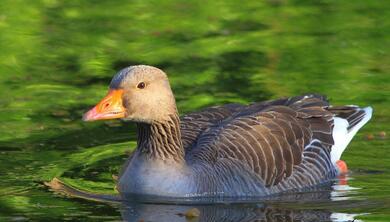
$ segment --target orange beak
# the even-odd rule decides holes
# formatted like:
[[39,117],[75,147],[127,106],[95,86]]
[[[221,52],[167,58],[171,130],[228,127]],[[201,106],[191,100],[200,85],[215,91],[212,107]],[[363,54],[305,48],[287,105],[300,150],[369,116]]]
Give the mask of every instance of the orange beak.
[[120,89],[118,90],[111,89],[105,97],[94,107],[86,113],[84,114],[83,119],[85,121],[92,121],[99,120],[112,119],[121,118],[125,117],[125,108],[123,107],[122,100],[123,90]]

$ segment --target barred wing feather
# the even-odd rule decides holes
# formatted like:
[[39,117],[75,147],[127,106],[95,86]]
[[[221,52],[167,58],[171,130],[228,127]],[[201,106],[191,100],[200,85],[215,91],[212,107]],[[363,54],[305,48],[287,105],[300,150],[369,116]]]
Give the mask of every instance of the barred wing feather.
[[[205,161],[209,164],[223,158],[232,158],[240,161],[243,167],[248,168],[262,178],[266,186],[274,186],[293,175],[295,171],[300,170],[297,166],[304,164],[314,164],[310,161],[303,161],[305,149],[312,148],[312,144],[318,147],[328,154],[333,143],[332,132],[333,123],[332,118],[333,114],[326,109],[328,103],[323,97],[315,95],[302,96],[261,103],[255,103],[248,106],[235,105],[234,109],[225,107],[215,108],[212,113],[203,112],[202,116],[216,117],[213,122],[209,120],[198,128],[197,136],[193,136],[191,146],[187,150],[186,158],[195,162]],[[320,179],[321,174],[326,174],[329,169],[329,160],[325,159],[321,155],[315,156],[310,152],[311,157],[318,167],[316,178]],[[183,138],[189,138],[188,131],[183,131]],[[203,121],[196,121],[192,120],[192,124],[198,124]],[[183,120],[185,126],[190,124]]]

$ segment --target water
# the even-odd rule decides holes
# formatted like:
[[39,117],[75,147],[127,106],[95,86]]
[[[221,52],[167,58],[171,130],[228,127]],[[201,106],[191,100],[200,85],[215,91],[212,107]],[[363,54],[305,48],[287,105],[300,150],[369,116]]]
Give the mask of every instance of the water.
[[[100,2],[91,0],[82,2],[50,0],[34,1],[20,1],[2,0],[0,7],[0,221],[17,220],[96,220],[115,221],[123,219],[151,221],[187,221],[176,214],[195,207],[202,213],[193,221],[292,221],[346,221],[355,219],[365,221],[390,221],[390,164],[388,151],[390,114],[389,17],[390,4],[385,1],[303,1],[281,0],[253,1],[245,4],[237,1],[213,1],[206,4],[195,1],[124,1]],[[48,191],[41,183],[58,176],[67,184],[84,190],[113,195],[115,182],[112,178],[135,145],[135,129],[133,124],[117,121],[83,123],[80,116],[105,95],[111,76],[122,67],[135,64],[150,64],[161,68],[168,72],[181,114],[207,106],[231,102],[249,102],[313,92],[327,94],[333,104],[357,104],[363,106],[371,105],[374,109],[374,117],[357,135],[343,156],[352,172],[344,185],[339,185],[332,191],[326,191],[323,198],[310,198],[298,201],[273,200],[242,204],[199,205],[195,206],[123,203],[119,204],[99,203],[61,196]]]

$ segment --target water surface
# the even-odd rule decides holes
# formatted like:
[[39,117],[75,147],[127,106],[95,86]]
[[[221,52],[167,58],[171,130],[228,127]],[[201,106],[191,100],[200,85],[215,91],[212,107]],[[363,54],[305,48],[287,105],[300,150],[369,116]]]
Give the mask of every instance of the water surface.
[[146,64],[157,66],[168,73],[180,112],[187,113],[207,106],[233,102],[245,103],[310,92],[325,93],[334,105],[353,104],[374,106],[373,120],[359,132],[343,156],[352,171],[345,183],[326,193],[326,198],[301,201],[260,201],[254,204],[208,205],[195,206],[202,212],[199,221],[290,221],[346,221],[356,219],[364,221],[388,221],[390,217],[390,170],[389,151],[390,93],[389,18],[390,4],[385,1],[314,1],[272,0],[243,3],[238,1],[212,1],[208,2],[167,0],[163,1],[61,1],[57,0],[23,1],[2,0],[0,7],[0,220],[96,220],[115,221],[123,219],[153,221],[186,221],[176,214],[194,206],[145,204],[108,204],[63,197],[47,190],[41,183],[56,177],[77,188],[100,193],[114,194],[115,182],[112,178],[135,145],[135,129],[133,124],[119,121],[85,123],[81,121],[82,114],[104,96],[111,78],[117,70],[129,65]]

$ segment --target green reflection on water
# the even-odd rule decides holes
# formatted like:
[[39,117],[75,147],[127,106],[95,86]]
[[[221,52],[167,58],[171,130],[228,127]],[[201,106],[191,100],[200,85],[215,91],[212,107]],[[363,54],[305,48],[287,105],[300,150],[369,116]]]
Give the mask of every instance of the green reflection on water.
[[[151,64],[168,72],[180,112],[189,112],[206,106],[231,102],[248,102],[312,92],[327,94],[334,104],[349,104],[370,105],[374,107],[374,118],[356,137],[343,157],[354,173],[349,185],[360,188],[356,196],[378,201],[384,207],[349,209],[343,211],[358,213],[372,213],[361,217],[369,221],[383,221],[389,216],[389,184],[390,166],[388,151],[389,138],[381,139],[378,134],[383,131],[389,134],[390,110],[389,27],[389,14],[390,4],[384,1],[299,1],[273,0],[242,3],[237,1],[214,1],[204,4],[197,1],[114,1],[110,2],[45,0],[39,1],[15,1],[3,0],[0,4],[0,181],[0,217],[14,217],[38,219],[45,218],[86,218],[90,216],[113,216],[107,219],[119,219],[119,213],[109,206],[59,198],[45,190],[38,182],[57,176],[64,178],[68,183],[87,190],[114,193],[111,175],[116,174],[128,151],[134,147],[134,128],[132,124],[115,121],[85,124],[80,121],[82,113],[95,103],[105,94],[111,77],[118,69],[135,64]],[[365,140],[367,134],[374,134],[374,140]]]

